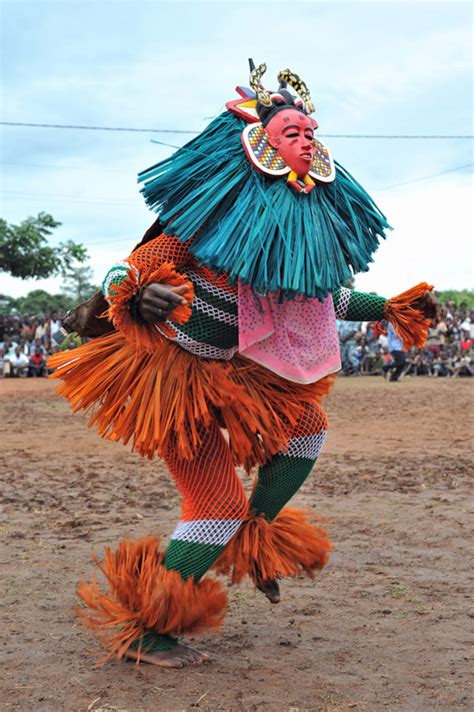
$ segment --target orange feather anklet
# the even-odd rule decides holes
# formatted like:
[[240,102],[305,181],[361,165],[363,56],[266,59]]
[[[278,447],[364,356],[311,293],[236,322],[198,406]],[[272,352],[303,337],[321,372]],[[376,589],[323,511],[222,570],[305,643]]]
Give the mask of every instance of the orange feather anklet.
[[77,612],[84,624],[95,632],[108,652],[101,662],[105,662],[114,656],[118,660],[123,657],[132,644],[136,644],[143,636],[151,631],[160,634],[178,635],[202,631],[218,627],[222,624],[227,608],[227,596],[218,581],[207,578],[195,584],[193,577],[184,581],[177,571],[166,569],[163,563],[164,553],[158,549],[159,541],[157,537],[148,537],[137,541],[123,540],[115,552],[106,547],[104,560],[101,564],[94,556],[93,560],[108,581],[108,591],[104,594],[94,576],[91,582],[81,581],[78,587],[78,596],[88,608],[78,607]]
[[299,575],[304,572],[312,578],[315,570],[321,570],[327,563],[332,546],[325,530],[314,526],[310,523],[304,511],[287,508],[280,512],[272,522],[268,521],[263,514],[250,515],[227,546],[213,567],[220,574],[229,575],[233,584],[239,582],[248,574],[255,584],[259,579],[264,581],[282,577]]

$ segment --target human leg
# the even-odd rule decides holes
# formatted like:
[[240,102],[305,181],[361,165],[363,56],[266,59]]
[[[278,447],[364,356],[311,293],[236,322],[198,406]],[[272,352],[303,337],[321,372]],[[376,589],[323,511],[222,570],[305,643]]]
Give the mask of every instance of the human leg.
[[165,567],[178,571],[185,580],[192,575],[197,582],[210,567],[236,532],[248,512],[248,504],[242,485],[236,473],[229,448],[217,423],[213,421],[206,431],[193,460],[184,460],[179,458],[173,448],[169,449],[164,458],[176,482],[183,499],[182,506],[182,517],[171,537],[165,557]]
[[[109,638],[107,648],[118,657],[125,656],[166,667],[180,667],[201,662],[206,656],[178,642],[175,636],[216,626],[222,621],[226,606],[226,596],[218,582],[210,577],[201,579],[239,527],[247,512],[248,502],[234,468],[228,446],[217,424],[213,421],[207,429],[200,430],[201,439],[192,459],[185,460],[178,456],[172,441],[167,448],[164,457],[176,481],[183,498],[182,518],[172,536],[166,552],[159,552],[157,541],[122,542],[116,553],[110,552],[101,566],[109,582],[109,592],[103,595],[94,583],[83,585],[78,594],[89,607],[99,612],[102,619],[102,630],[116,626],[114,637]],[[96,614],[94,619],[86,617],[86,623],[93,628],[98,628]]]
[[405,363],[406,359],[404,351],[398,350],[390,352],[395,363],[395,367],[392,372],[390,377],[390,381],[394,382],[398,380],[403,370]]
[[332,548],[326,533],[322,528],[313,526],[302,511],[294,509],[282,509],[305,481],[312,469],[324,442],[327,430],[327,418],[321,407],[315,404],[307,404],[298,423],[290,429],[288,445],[275,455],[259,469],[258,479],[250,501],[250,512],[245,523],[239,530],[217,562],[216,568],[221,573],[230,575],[235,584],[248,574],[259,589],[263,591],[272,602],[278,602],[276,579],[282,576],[292,576],[305,572],[312,577],[314,569],[321,569],[327,562],[329,552]]
[[306,408],[298,423],[292,429],[287,448],[275,454],[269,462],[259,468],[258,478],[256,486],[250,501],[250,506],[257,514],[263,513],[268,520],[272,521],[303,484],[311,472],[320,453],[326,438],[328,425],[326,415],[323,409],[318,404],[310,404]]

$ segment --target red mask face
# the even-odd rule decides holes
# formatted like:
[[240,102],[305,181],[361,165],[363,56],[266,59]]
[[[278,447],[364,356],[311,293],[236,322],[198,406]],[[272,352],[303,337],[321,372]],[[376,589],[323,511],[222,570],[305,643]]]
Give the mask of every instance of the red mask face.
[[316,121],[303,113],[294,109],[286,109],[277,113],[270,121],[265,128],[269,139],[270,145],[275,148],[286,163],[297,175],[299,179],[303,179],[310,169],[316,149],[313,143],[314,130],[318,125]]

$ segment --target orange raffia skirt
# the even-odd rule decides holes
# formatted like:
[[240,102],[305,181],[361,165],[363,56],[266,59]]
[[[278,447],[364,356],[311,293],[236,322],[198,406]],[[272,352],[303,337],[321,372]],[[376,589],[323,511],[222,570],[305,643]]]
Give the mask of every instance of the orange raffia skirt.
[[263,464],[286,445],[290,431],[300,418],[307,404],[320,403],[329,392],[336,377],[332,375],[308,385],[289,382],[261,366],[237,354],[229,361],[212,360],[194,356],[164,337],[152,353],[138,351],[136,345],[129,343],[118,330],[104,336],[96,338],[76,349],[56,354],[49,359],[48,365],[56,369],[51,377],[62,380],[57,392],[67,399],[75,412],[82,410],[90,413],[89,426],[97,426],[101,437],[132,444],[133,450],[150,459],[165,452],[171,444],[182,458],[191,459],[205,427],[215,418],[228,431],[230,447],[235,465],[244,465],[248,471],[257,464]]

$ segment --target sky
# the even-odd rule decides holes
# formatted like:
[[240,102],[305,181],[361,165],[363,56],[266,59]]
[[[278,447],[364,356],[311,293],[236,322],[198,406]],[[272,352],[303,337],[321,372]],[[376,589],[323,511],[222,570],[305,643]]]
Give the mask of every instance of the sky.
[[[470,2],[336,2],[277,2],[149,2],[141,0],[60,0],[1,0],[1,121],[194,131],[201,131],[235,94],[235,85],[248,85],[248,57],[267,64],[266,85],[276,89],[278,70],[288,67],[302,76],[311,91],[320,133],[335,158],[358,179],[382,209],[393,229],[377,252],[369,272],[356,276],[356,288],[390,296],[426,279],[440,289],[473,287],[473,200],[472,189],[473,141],[464,139],[395,139],[337,138],[330,134],[385,135],[472,135],[472,6]],[[154,219],[138,190],[136,173],[171,154],[174,149],[161,143],[182,146],[193,134],[102,131],[1,126],[1,216],[12,224],[45,210],[62,223],[51,239],[51,245],[70,238],[87,246],[96,284],[100,282],[110,265],[126,256]],[[35,288],[59,291],[61,278],[22,281],[0,273],[0,293],[20,296]]]

